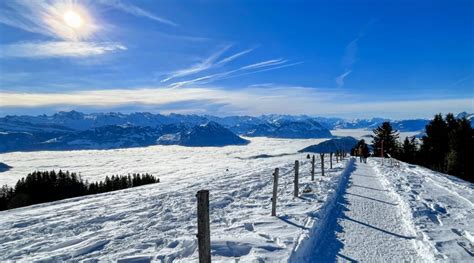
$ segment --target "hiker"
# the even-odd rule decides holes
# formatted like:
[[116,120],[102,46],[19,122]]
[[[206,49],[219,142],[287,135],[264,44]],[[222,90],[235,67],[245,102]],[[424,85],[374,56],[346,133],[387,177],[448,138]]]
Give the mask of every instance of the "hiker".
[[357,155],[359,156],[359,160],[361,164],[363,161],[363,146],[364,145],[360,144],[357,150]]
[[367,163],[367,159],[370,155],[369,149],[368,145],[364,143],[362,146],[362,151],[363,159],[364,163]]
[[366,163],[369,156],[370,155],[368,145],[366,144],[364,139],[363,139],[359,141],[356,150],[356,152],[359,157],[360,163]]

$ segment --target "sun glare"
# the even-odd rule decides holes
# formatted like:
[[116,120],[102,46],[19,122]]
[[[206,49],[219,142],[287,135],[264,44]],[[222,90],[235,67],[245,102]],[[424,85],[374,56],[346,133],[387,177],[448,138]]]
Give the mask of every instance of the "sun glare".
[[68,11],[64,13],[63,18],[66,25],[72,28],[74,28],[76,29],[81,27],[83,23],[83,20],[81,16],[77,13],[73,11]]
[[92,6],[88,5],[81,1],[82,5],[75,0],[57,0],[52,4],[44,6],[44,10],[41,11],[42,20],[51,32],[60,38],[70,41],[81,41],[90,39],[100,28],[97,22],[98,20],[93,18]]

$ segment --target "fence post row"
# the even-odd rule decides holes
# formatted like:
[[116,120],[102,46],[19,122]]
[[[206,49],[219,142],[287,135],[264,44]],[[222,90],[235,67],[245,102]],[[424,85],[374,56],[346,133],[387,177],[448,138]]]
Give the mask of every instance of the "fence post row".
[[315,169],[315,156],[313,153],[312,159],[312,163],[311,176],[311,180],[314,181]]
[[294,186],[294,196],[297,197],[298,197],[298,193],[299,189],[298,187],[299,181],[299,162],[297,159],[295,162],[295,168],[294,166],[295,171]]
[[276,208],[277,196],[278,184],[279,168],[275,168],[275,170],[273,174],[273,188],[272,205],[272,210],[271,214],[272,216],[276,216]]
[[210,230],[209,207],[209,190],[199,190],[196,195],[197,199],[198,226],[198,232],[197,236],[198,240],[199,260],[200,263],[211,263],[210,242]]
[[321,155],[320,153],[321,162],[321,166],[322,176],[324,176],[324,153],[322,153]]

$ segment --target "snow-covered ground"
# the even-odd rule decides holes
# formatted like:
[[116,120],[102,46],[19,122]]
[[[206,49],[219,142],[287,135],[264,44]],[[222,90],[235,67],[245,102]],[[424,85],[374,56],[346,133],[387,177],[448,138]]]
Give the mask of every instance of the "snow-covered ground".
[[377,174],[373,168],[368,164],[357,162],[349,168],[349,173],[343,178],[334,206],[326,215],[327,219],[325,224],[318,230],[318,234],[314,235],[312,246],[301,253],[295,262],[313,262],[316,258],[323,262],[347,261],[354,262],[364,261],[377,262],[434,262],[434,257],[425,243],[416,237],[416,232],[409,219],[403,211],[403,206],[398,199],[398,195],[384,186],[384,176]]
[[399,166],[386,162],[383,166],[380,159],[372,159],[370,163],[383,180],[384,187],[398,194],[400,205],[400,210],[407,216],[414,226],[418,238],[424,241],[430,248],[435,258],[440,261],[459,262],[472,262],[474,254],[474,184],[418,166],[400,162]]
[[[112,173],[137,172],[151,172],[160,176],[162,183],[109,193],[54,202],[0,212],[0,260],[72,260],[97,259],[105,261],[138,258],[157,260],[190,262],[197,260],[196,223],[196,192],[201,189],[210,189],[210,206],[212,251],[214,260],[234,262],[235,258],[245,261],[285,261],[308,237],[311,230],[318,222],[318,213],[339,184],[343,165],[340,161],[324,178],[317,169],[316,181],[310,182],[310,165],[304,154],[287,155],[268,158],[246,158],[261,154],[277,154],[293,152],[315,142],[314,140],[289,140],[255,139],[252,146],[215,148],[152,147],[122,150],[100,151],[44,152],[7,154],[8,160],[2,159],[21,169],[29,171],[37,165],[42,169],[62,168],[82,172],[84,177],[93,180]],[[272,171],[279,166],[280,172],[277,217],[270,217],[270,200],[272,188]],[[313,191],[298,198],[293,198],[293,167],[295,158],[301,160],[300,190],[310,187]],[[2,176],[15,175],[5,172]]]
[[[396,165],[386,161],[383,166],[378,158],[370,158],[367,165],[348,160],[337,163],[325,177],[321,176],[318,157],[315,182],[310,181],[310,166],[305,154],[295,154],[297,150],[323,140],[298,140],[251,138],[252,142],[247,146],[233,146],[218,148],[192,148],[177,146],[159,146],[118,150],[12,153],[0,155],[0,160],[12,166],[12,170],[0,174],[0,182],[10,184],[33,170],[65,169],[80,172],[84,178],[92,181],[116,173],[148,172],[160,177],[161,183],[119,191],[43,204],[0,212],[0,261],[12,260],[27,261],[42,260],[61,261],[99,260],[104,261],[137,260],[197,262],[196,219],[196,191],[203,189],[210,189],[211,244],[213,260],[220,262],[251,261],[264,262],[312,262],[316,259],[331,261],[349,261],[468,262],[472,260],[472,250],[474,222],[474,185],[418,166],[402,163]],[[278,167],[280,171],[277,217],[270,217],[272,182],[272,171]],[[300,170],[300,190],[311,188],[312,192],[293,198],[293,166],[296,159],[302,162]]]
[[76,172],[81,174],[82,178],[91,181],[100,180],[113,174],[140,173],[151,173],[166,181],[170,178],[174,182],[213,175],[225,177],[227,168],[231,172],[249,172],[258,167],[277,167],[283,160],[288,161],[289,157],[277,158],[264,158],[247,160],[246,158],[263,154],[276,155],[288,153],[292,154],[305,147],[321,142],[327,139],[308,139],[302,140],[280,139],[272,139],[260,137],[246,138],[252,141],[246,146],[206,147],[188,147],[172,145],[168,146],[157,145],[148,147],[105,150],[50,151],[26,152],[16,152],[0,154],[0,161],[12,167],[9,171],[0,173],[0,185],[6,184],[13,185],[21,178],[36,170],[43,170],[62,169]]

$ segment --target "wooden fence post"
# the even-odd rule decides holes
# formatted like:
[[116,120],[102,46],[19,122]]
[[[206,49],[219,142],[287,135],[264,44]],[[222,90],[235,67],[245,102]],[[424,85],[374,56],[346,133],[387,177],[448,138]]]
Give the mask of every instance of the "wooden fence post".
[[320,153],[321,163],[322,176],[324,176],[324,153],[322,153],[321,155]]
[[299,161],[297,160],[295,160],[295,169],[294,186],[294,196],[297,197],[298,197],[299,187]]
[[312,163],[311,176],[311,180],[314,181],[315,169],[315,156],[313,153],[312,159]]
[[333,168],[332,164],[333,154],[331,151],[330,156],[330,169],[332,169]]
[[198,224],[198,232],[197,236],[198,240],[199,258],[200,263],[211,263],[210,242],[210,230],[209,207],[209,190],[201,190],[197,192],[197,202]]
[[339,153],[340,155],[339,151],[336,151],[336,163],[340,162],[339,161]]
[[275,168],[275,170],[273,174],[273,188],[272,205],[272,210],[271,214],[272,216],[276,216],[276,208],[277,196],[278,184],[279,168]]
[[382,165],[384,164],[384,154],[383,145],[384,141],[382,139],[381,141],[381,151]]

